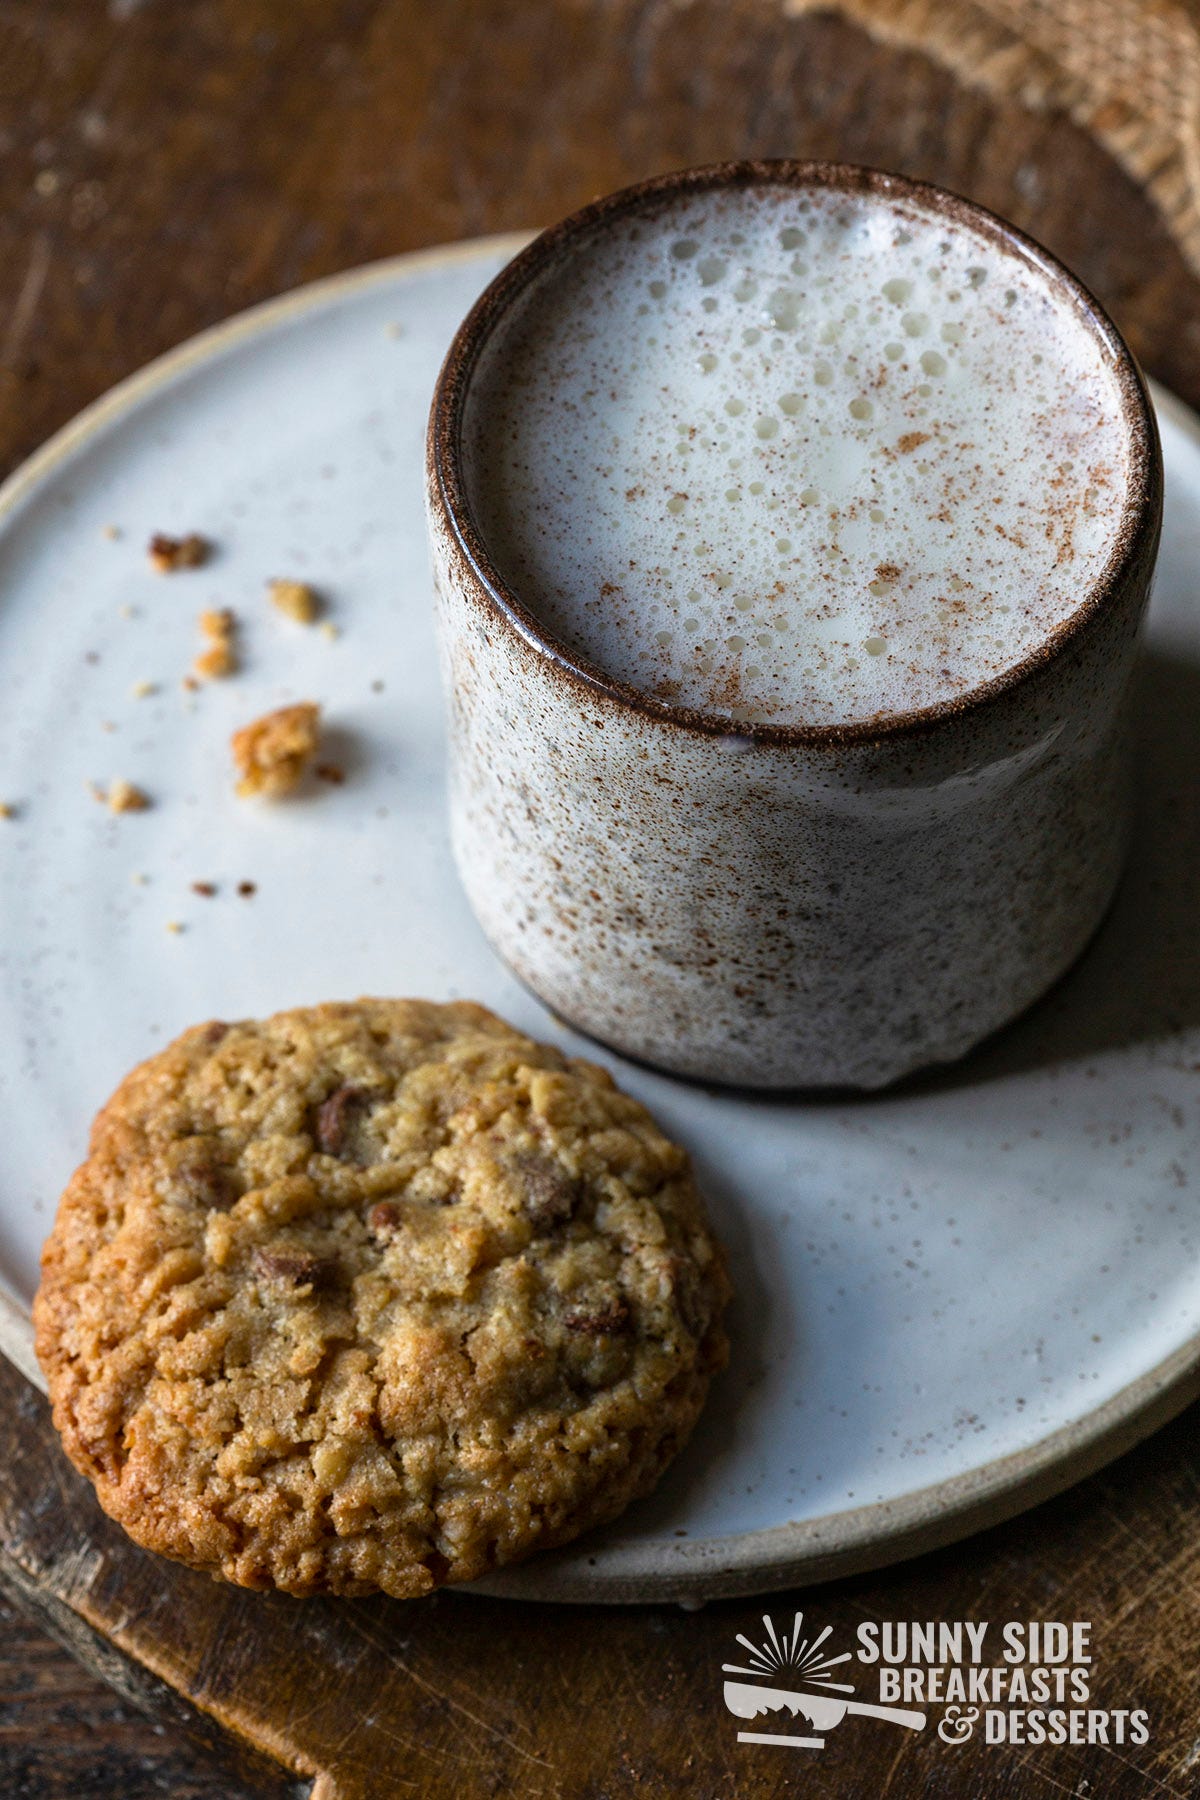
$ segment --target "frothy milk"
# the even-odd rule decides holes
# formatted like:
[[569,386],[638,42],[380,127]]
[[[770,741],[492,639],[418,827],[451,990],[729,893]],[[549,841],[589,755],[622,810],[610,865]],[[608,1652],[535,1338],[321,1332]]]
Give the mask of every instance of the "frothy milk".
[[928,706],[970,691],[1021,660],[1075,610],[1116,543],[1131,452],[1107,345],[1049,277],[966,225],[904,199],[769,186],[685,194],[602,226],[532,284],[485,347],[464,412],[464,460],[470,509],[500,573],[549,630],[588,663],[662,700],[743,721],[843,724]]

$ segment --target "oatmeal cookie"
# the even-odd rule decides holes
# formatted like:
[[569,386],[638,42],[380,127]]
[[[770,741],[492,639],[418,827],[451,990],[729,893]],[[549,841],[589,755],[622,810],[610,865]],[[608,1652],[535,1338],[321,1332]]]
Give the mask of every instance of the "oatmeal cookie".
[[38,1349],[66,1450],[110,1512],[140,1544],[246,1586],[313,1593],[420,1595],[442,1582],[469,1580],[612,1518],[652,1486],[690,1432],[727,1347],[720,1320],[729,1288],[684,1152],[599,1068],[532,1041],[477,1004],[365,1000],[283,1012],[263,1022],[199,1025],[132,1073],[96,1119],[88,1158],[68,1184],[46,1252],[35,1310]]

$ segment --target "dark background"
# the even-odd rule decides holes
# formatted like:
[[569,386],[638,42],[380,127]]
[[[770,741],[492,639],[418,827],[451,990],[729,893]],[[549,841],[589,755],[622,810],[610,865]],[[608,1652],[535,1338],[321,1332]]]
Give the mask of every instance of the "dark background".
[[[816,154],[879,163],[955,186],[1031,228],[1100,293],[1148,366],[1195,404],[1200,401],[1200,287],[1156,206],[1087,131],[1034,91],[998,98],[994,82],[964,80],[931,54],[871,34],[835,7],[809,12],[752,0],[423,0],[0,0],[0,470],[7,470],[108,385],[199,328],[315,276],[409,248],[549,221],[592,195],[659,169],[731,155]],[[0,1792],[5,1796],[203,1800],[292,1791],[284,1780],[236,1758],[210,1726],[105,1646],[112,1637],[144,1661],[166,1643],[195,1701],[307,1767],[336,1769],[338,1796],[528,1794],[602,1800],[638,1793],[843,1796],[848,1800],[1076,1795],[1091,1800],[1200,1795],[1200,1712],[1194,1671],[1200,1650],[1200,1467],[1194,1412],[1078,1490],[953,1552],[772,1606],[811,1604],[824,1621],[850,1632],[860,1618],[1081,1618],[1093,1621],[1102,1705],[1147,1705],[1154,1733],[1147,1749],[985,1750],[862,1722],[802,1766],[732,1748],[713,1677],[735,1630],[755,1631],[762,1606],[732,1602],[704,1610],[534,1609],[448,1596],[419,1608],[373,1603],[305,1612],[305,1637],[352,1632],[365,1648],[324,1687],[319,1654],[287,1642],[297,1610],[219,1592],[134,1551],[103,1522],[59,1455],[39,1400],[7,1369],[0,1371],[0,1580],[21,1602],[0,1608]],[[49,1640],[38,1618],[139,1699],[119,1698]],[[104,1570],[85,1590],[72,1570],[95,1544]],[[34,1517],[39,1498],[57,1485],[63,1505]]]

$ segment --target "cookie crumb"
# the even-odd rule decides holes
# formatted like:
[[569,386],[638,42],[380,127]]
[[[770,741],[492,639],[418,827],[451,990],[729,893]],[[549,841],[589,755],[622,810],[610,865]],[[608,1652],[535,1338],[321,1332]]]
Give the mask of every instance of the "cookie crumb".
[[150,540],[147,552],[152,565],[159,573],[168,573],[201,566],[209,559],[212,547],[209,541],[198,533],[190,533],[178,538],[162,533],[155,533]]
[[159,691],[157,683],[147,680],[142,680],[135,683],[131,690],[131,696],[136,699],[143,699],[154,695]]
[[230,643],[216,644],[195,658],[192,666],[194,674],[201,680],[226,679],[236,672],[237,665],[235,656]]
[[122,604],[118,609],[119,616],[124,620],[129,621],[134,619],[137,615],[137,610],[135,606],[127,602]]
[[331,641],[336,640],[340,635],[340,627],[334,622],[330,620],[326,620],[321,623],[319,628],[323,636]]
[[167,921],[166,926],[167,932],[173,935],[180,935],[186,930],[185,925],[181,921],[172,919]]
[[249,880],[242,880],[237,885],[237,892],[239,896],[246,898],[253,897],[257,890],[257,884]]
[[195,658],[192,669],[194,675],[205,680],[228,678],[237,671],[238,665],[235,641],[236,619],[231,609],[207,609],[199,614],[198,623],[203,636],[209,640],[210,647]]
[[389,338],[395,340],[401,338],[404,334],[404,329],[403,325],[397,322],[389,322],[385,328],[385,335]]
[[376,679],[371,682],[371,691],[375,693],[382,693],[385,689],[385,682],[381,679]]
[[335,764],[323,763],[315,765],[314,773],[320,779],[332,785],[342,785],[346,778],[344,770]]
[[0,801],[0,819],[11,820],[17,818],[17,809],[14,804]]
[[119,814],[145,810],[152,805],[149,796],[135,784],[123,779],[116,779],[107,790],[107,803],[111,812]]
[[193,675],[189,674],[182,678],[181,685],[187,693],[194,693],[199,691],[200,683]]
[[139,871],[133,871],[130,878],[132,884],[136,886],[147,886],[150,882],[150,878],[146,873]]
[[283,797],[299,785],[317,749],[320,729],[320,707],[313,702],[303,702],[281,708],[257,719],[235,733],[231,741],[232,753],[241,778],[236,789],[239,796]]
[[122,529],[117,525],[109,522],[102,527],[101,535],[106,541],[113,542],[119,541],[123,535]]
[[269,597],[276,608],[296,622],[307,625],[313,623],[317,619],[320,609],[320,600],[314,589],[307,584],[296,580],[276,578],[267,583]]
[[218,888],[213,882],[198,880],[191,883],[191,891],[200,897],[211,898],[217,896]]

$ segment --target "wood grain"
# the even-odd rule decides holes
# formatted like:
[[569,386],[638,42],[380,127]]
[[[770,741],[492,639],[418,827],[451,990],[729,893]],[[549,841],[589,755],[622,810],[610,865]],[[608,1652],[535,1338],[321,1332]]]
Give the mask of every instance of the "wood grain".
[[0,1599],[0,1643],[3,1647],[4,1688],[0,1691],[0,1789],[9,1800],[87,1800],[92,1794],[115,1793],[123,1800],[160,1800],[167,1793],[175,1800],[251,1800],[269,1789],[248,1788],[207,1758],[199,1759],[181,1733],[146,1716],[88,1671],[74,1656],[46,1636],[27,1613]]
[[[767,0],[545,0],[539,7],[486,0],[172,0],[0,0],[0,466],[9,467],[108,385],[198,328],[295,283],[401,249],[547,221],[595,193],[664,167],[736,154],[818,154],[882,163],[953,185],[1025,224],[1075,267],[1107,303],[1152,371],[1200,405],[1200,291],[1152,203],[1068,120],[976,93],[924,56],[876,43],[833,11],[792,16]],[[735,1601],[701,1611],[530,1607],[450,1593],[416,1605],[295,1603],[227,1590],[137,1552],[105,1519],[60,1455],[41,1400],[15,1372],[0,1366],[0,1580],[125,1697],[110,1701],[13,1613],[0,1617],[0,1791],[17,1796],[263,1795],[312,1790],[319,1800],[509,1794],[595,1800],[680,1791],[753,1800],[786,1792],[869,1800],[938,1795],[1023,1800],[1066,1792],[1097,1800],[1200,1794],[1200,1730],[1192,1672],[1200,1652],[1200,1470],[1195,1411],[1076,1492],[965,1546],[889,1573],[771,1602],[776,1614],[800,1604],[844,1638],[862,1618],[1086,1618],[1095,1624],[1097,1705],[1149,1707],[1153,1734],[1146,1749],[953,1747],[867,1719],[846,1724],[818,1757],[740,1746],[720,1702],[720,1666],[764,1607]]]
[[[862,1719],[833,1734],[820,1758],[805,1761],[805,1793],[856,1800],[914,1800],[929,1793],[1021,1799],[1059,1789],[1095,1800],[1195,1793],[1200,1755],[1194,1674],[1200,1553],[1194,1411],[1102,1476],[1015,1524],[889,1573],[765,1602],[723,1602],[704,1609],[536,1607],[444,1592],[425,1602],[302,1603],[229,1589],[136,1550],[98,1511],[89,1489],[63,1462],[45,1418],[45,1405],[16,1374],[0,1367],[0,1504],[9,1567],[43,1608],[65,1608],[85,1627],[72,1640],[90,1658],[85,1628],[99,1630],[123,1660],[100,1671],[124,1685],[126,1670],[146,1664],[225,1726],[316,1779],[315,1800],[358,1800],[409,1793],[436,1800],[505,1793],[568,1800],[685,1791],[760,1800],[794,1790],[794,1754],[744,1748],[721,1704],[721,1663],[738,1655],[737,1632],[759,1635],[765,1606],[780,1618],[799,1605],[845,1645],[862,1619],[1082,1619],[1094,1625],[1096,1706],[1147,1706],[1153,1734],[1147,1748],[995,1749],[975,1739],[958,1748]],[[203,1737],[203,1724],[172,1698],[170,1728]],[[137,1675],[140,1703],[163,1706]],[[287,1791],[246,1784],[247,1794]]]

